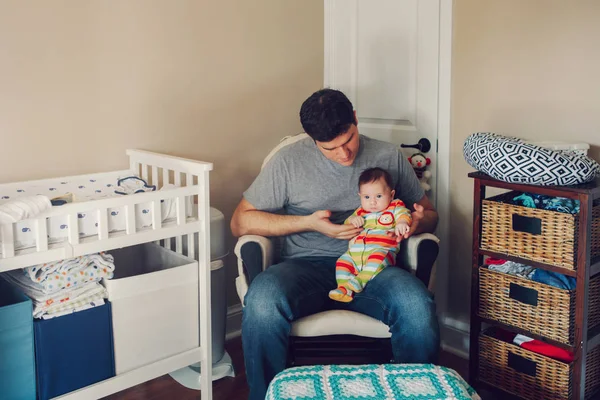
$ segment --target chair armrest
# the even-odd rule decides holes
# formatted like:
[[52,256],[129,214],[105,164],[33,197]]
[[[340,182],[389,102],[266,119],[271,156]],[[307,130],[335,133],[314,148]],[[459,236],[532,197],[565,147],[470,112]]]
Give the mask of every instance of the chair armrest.
[[238,276],[236,279],[236,289],[241,302],[243,303],[245,295],[252,280],[261,272],[267,268],[272,264],[273,254],[273,244],[271,240],[265,237],[256,235],[244,235],[239,238],[235,247],[234,252],[237,258],[238,272]]
[[435,242],[435,243],[439,243],[439,239],[435,235],[428,233],[421,234],[412,236],[404,242],[400,252],[402,258],[403,266],[409,270],[414,273],[417,271],[419,259],[418,248],[421,243],[426,240],[431,240]]
[[[239,238],[235,247],[234,252],[238,260],[238,276],[236,280],[236,289],[239,297],[242,302],[250,284],[257,275],[272,264],[273,256],[273,245],[272,240],[262,236],[254,235],[246,235]],[[433,234],[425,233],[419,235],[415,235],[404,241],[399,255],[403,266],[413,272],[428,287],[433,267],[439,251],[439,239]]]
[[439,240],[435,235],[428,233],[421,234],[412,236],[402,243],[400,254],[402,265],[413,273],[428,287],[432,272],[433,266],[439,252]]

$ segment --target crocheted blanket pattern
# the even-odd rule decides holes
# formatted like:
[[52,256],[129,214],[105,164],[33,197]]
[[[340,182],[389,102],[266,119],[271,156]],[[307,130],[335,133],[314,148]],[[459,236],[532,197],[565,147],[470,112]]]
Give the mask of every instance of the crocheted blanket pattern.
[[294,367],[283,371],[276,376],[269,386],[266,400],[335,400],[339,399],[374,400],[480,400],[479,396],[453,369],[428,364],[387,364],[383,365],[342,365]]

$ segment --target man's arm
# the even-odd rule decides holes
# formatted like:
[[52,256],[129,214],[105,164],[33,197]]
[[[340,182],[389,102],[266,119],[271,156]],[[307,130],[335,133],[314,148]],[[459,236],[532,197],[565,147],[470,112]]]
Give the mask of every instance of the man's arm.
[[310,231],[316,231],[333,238],[348,240],[359,234],[360,229],[355,228],[351,225],[340,225],[334,224],[328,219],[331,215],[330,211],[324,210],[319,210],[308,216],[302,216],[280,215],[258,210],[249,202],[244,197],[237,207],[233,215],[230,226],[234,236],[238,237],[244,235],[252,234],[264,236],[283,236],[295,233]]
[[[413,234],[428,233],[433,233],[436,229],[439,218],[437,211],[425,194],[415,205],[413,205],[414,210],[412,214],[413,218],[413,223],[411,230],[406,238]],[[417,220],[415,224],[415,219]]]
[[252,234],[264,236],[282,236],[309,230],[309,222],[307,217],[303,216],[280,215],[257,210],[253,205],[243,197],[233,214],[231,222],[231,229],[234,236],[238,237],[243,235]]

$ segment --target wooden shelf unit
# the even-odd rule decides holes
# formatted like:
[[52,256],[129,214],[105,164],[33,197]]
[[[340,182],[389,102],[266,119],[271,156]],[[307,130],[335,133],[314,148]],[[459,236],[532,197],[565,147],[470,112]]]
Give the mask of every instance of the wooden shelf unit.
[[[479,363],[479,339],[482,323],[493,325],[515,333],[520,333],[574,352],[575,356],[572,386],[572,399],[585,399],[586,355],[600,344],[600,327],[590,330],[588,326],[589,306],[588,296],[590,279],[600,272],[600,260],[591,260],[592,203],[600,197],[600,178],[591,183],[574,186],[539,186],[524,184],[508,183],[494,179],[480,172],[473,172],[468,175],[474,182],[473,235],[471,295],[470,360],[470,384],[475,387],[490,388],[490,385],[478,381]],[[480,249],[482,226],[482,204],[486,196],[486,187],[490,187],[573,199],[580,201],[579,222],[579,229],[577,233],[578,246],[575,271],[500,253]],[[559,273],[576,278],[575,335],[574,345],[568,345],[556,342],[515,327],[510,326],[478,316],[479,298],[479,269],[483,264],[485,256],[500,258]]]

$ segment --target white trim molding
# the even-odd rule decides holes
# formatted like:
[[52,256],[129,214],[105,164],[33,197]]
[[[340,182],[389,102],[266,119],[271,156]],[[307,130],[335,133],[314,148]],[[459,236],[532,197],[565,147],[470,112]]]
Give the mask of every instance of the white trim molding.
[[242,312],[243,308],[241,304],[236,304],[232,306],[229,306],[227,310],[226,331],[226,341],[241,336]]
[[447,311],[450,267],[449,262],[449,231],[450,209],[450,151],[451,129],[451,73],[452,39],[452,18],[453,0],[440,0],[439,59],[438,133],[437,154],[437,181],[436,206],[439,216],[439,221],[436,233],[440,240],[440,252],[437,260],[436,285],[435,290],[439,315],[446,315]]
[[335,86],[333,71],[336,69],[334,63],[335,57],[332,56],[335,25],[335,18],[333,18],[334,12],[333,8],[334,8],[333,4],[331,0],[325,0],[324,3],[324,71],[324,87],[331,87]]

